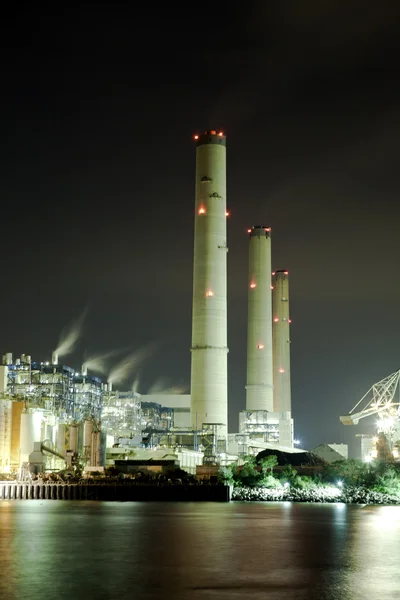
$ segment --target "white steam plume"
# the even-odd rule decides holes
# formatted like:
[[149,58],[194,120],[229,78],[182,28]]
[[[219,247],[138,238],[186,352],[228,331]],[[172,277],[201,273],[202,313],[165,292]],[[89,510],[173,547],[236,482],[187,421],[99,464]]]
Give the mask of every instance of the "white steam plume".
[[75,348],[78,341],[81,336],[84,322],[89,308],[85,308],[81,315],[76,319],[73,320],[61,333],[59,340],[57,349],[55,351],[56,354],[60,356],[64,356],[71,353]]
[[108,377],[108,382],[113,384],[122,382],[131,374],[136,371],[140,365],[154,354],[157,348],[157,343],[152,343],[130,354],[117,364],[111,371]]
[[176,385],[171,385],[169,378],[160,378],[150,387],[147,393],[150,394],[161,394],[159,395],[173,394],[175,395],[184,394],[188,392],[187,386],[182,384]]
[[135,393],[139,393],[140,378],[140,374],[138,373],[133,383],[132,387],[132,391]]
[[103,374],[107,374],[109,367],[107,363],[109,359],[127,350],[126,348],[114,350],[106,353],[93,356],[85,360],[83,364],[84,368]]

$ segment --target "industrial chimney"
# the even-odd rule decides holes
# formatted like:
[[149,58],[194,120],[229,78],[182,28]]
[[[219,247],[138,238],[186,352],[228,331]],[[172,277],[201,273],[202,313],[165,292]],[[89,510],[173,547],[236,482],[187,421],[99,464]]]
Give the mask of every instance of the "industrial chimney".
[[196,144],[195,224],[194,247],[193,298],[191,364],[191,420],[193,428],[199,429],[208,424],[219,424],[217,431],[219,436],[226,437],[228,416],[227,403],[227,292],[226,161],[226,136],[214,129],[194,137]]
[[272,347],[272,311],[271,288],[271,228],[262,226],[255,226],[248,230],[249,238],[249,270],[248,293],[248,320],[247,343],[247,366],[246,411],[273,411],[273,370]]
[[279,412],[291,412],[291,386],[290,363],[290,326],[289,303],[289,274],[287,270],[277,270],[273,275],[273,369],[274,391],[274,411]]

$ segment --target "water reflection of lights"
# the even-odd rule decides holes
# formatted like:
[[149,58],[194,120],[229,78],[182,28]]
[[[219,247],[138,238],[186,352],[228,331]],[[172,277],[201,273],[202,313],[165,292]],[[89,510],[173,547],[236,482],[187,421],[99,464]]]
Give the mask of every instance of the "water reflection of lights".
[[378,531],[385,531],[389,530],[400,529],[400,512],[398,506],[387,506],[383,507],[377,507],[372,519],[373,525]]

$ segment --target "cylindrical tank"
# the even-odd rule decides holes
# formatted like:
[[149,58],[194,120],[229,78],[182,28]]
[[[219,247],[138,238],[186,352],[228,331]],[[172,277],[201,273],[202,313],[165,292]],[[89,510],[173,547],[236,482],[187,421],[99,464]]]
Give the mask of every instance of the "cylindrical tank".
[[107,434],[105,431],[101,431],[100,434],[100,466],[106,466],[106,458],[107,438]]
[[65,450],[65,441],[66,427],[64,423],[59,423],[57,427],[56,442],[56,446],[59,453],[64,454]]
[[21,415],[20,442],[20,465],[25,462],[28,462],[29,456],[33,451],[34,442],[40,442],[42,438],[42,414],[38,412],[22,412]]
[[226,138],[224,133],[211,130],[194,138],[197,140],[196,155],[195,216],[193,280],[192,340],[191,351],[191,421],[193,428],[199,429],[208,424],[220,424],[218,433],[221,437],[227,434],[228,413],[227,398],[227,229],[226,195]]
[[26,355],[25,358],[26,365],[27,364],[31,364],[31,357],[30,355]]
[[6,353],[5,356],[5,363],[6,365],[10,365],[13,364],[13,357],[12,353]]
[[70,425],[69,436],[69,450],[74,451],[72,452],[77,453],[78,449],[78,425],[74,423]]
[[287,270],[277,270],[273,275],[273,354],[274,362],[273,366],[274,380],[274,410],[277,412],[291,412],[291,386],[290,363],[290,326],[289,303],[289,274]]
[[271,228],[262,226],[255,226],[248,230],[249,236],[249,265],[248,298],[247,359],[246,402],[246,410],[251,411],[261,410],[266,411],[273,411],[273,370],[272,347],[272,310],[271,287]]
[[0,472],[10,472],[11,458],[12,427],[12,402],[8,400],[0,400]]
[[58,355],[56,351],[55,350],[52,354],[52,364],[54,365],[58,365]]
[[84,447],[91,447],[92,443],[93,424],[91,420],[86,420],[84,423],[84,444],[83,442]]
[[100,431],[93,431],[92,434],[91,456],[91,460],[90,462],[91,466],[100,466],[100,461],[101,439],[101,435]]

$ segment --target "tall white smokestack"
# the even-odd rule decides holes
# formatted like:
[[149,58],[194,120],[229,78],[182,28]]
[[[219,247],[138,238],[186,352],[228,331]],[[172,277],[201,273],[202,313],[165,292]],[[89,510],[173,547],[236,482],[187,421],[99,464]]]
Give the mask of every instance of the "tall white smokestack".
[[277,412],[291,412],[291,387],[290,364],[290,326],[289,303],[289,275],[287,270],[277,270],[273,275],[273,353],[274,393],[274,410]]
[[53,365],[57,365],[58,363],[58,357],[59,359],[57,352],[54,351],[52,354],[52,363]]
[[272,310],[271,287],[271,228],[262,226],[255,226],[248,230],[249,236],[249,269],[247,359],[246,411],[253,411],[260,410],[265,411],[273,411],[273,370],[272,347]]
[[196,182],[193,291],[191,366],[191,417],[192,427],[200,429],[206,424],[223,424],[217,431],[222,436],[226,436],[228,419],[227,398],[227,276],[226,177],[226,136],[221,132],[212,130],[195,137],[196,143]]

